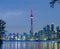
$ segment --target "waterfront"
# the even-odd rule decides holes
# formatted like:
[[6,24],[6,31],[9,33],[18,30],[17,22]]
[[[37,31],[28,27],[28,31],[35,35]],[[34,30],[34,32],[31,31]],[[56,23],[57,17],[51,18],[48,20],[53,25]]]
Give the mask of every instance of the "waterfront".
[[38,49],[37,45],[38,43],[30,41],[32,42],[30,42],[26,41],[28,42],[24,41],[26,42],[22,41],[4,41],[3,44],[2,48],[3,47],[2,49],[5,49],[3,48],[8,49]]
[[3,44],[2,49],[58,49],[57,44],[57,42],[51,41],[46,42],[48,41],[3,41]]

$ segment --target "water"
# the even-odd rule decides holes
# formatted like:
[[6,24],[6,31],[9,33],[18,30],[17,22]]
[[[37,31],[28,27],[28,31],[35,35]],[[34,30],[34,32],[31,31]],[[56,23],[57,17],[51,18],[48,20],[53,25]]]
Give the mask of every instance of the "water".
[[57,45],[56,47],[57,43],[55,42],[42,42],[30,41],[3,41],[2,49],[57,49]]

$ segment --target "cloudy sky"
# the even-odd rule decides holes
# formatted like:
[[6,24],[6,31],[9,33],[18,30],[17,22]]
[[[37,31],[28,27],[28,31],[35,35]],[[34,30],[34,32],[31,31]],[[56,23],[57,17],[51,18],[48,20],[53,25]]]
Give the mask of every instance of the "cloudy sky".
[[21,33],[25,32],[29,33],[30,27],[30,9],[31,7],[33,11],[34,21],[33,19],[34,23],[33,21],[34,25],[34,32],[36,32],[40,30],[45,26],[48,24],[54,23],[56,25],[60,25],[60,4],[58,3],[56,3],[54,8],[51,8],[49,2],[51,1],[49,0],[0,0],[0,19],[3,19],[6,23],[6,29],[10,34],[10,32],[13,33]]

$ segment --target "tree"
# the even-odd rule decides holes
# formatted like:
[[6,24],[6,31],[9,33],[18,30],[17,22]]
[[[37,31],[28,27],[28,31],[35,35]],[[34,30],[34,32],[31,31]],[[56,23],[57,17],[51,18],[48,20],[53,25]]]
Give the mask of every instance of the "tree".
[[2,44],[2,40],[3,36],[5,33],[5,25],[6,23],[2,20],[0,20],[0,44]]

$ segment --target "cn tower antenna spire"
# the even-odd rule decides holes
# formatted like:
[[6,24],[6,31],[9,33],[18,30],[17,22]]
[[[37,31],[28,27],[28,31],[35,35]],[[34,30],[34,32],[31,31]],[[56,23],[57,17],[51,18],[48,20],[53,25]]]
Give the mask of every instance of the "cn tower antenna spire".
[[32,15],[32,9],[31,7],[30,12]]
[[33,18],[33,15],[32,8],[30,8],[30,18],[34,19]]

